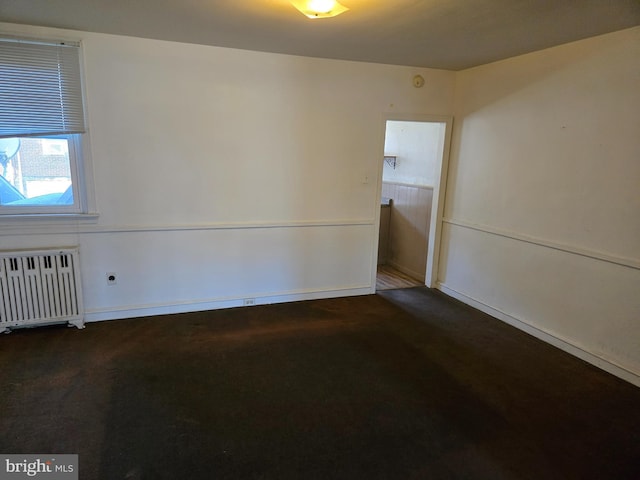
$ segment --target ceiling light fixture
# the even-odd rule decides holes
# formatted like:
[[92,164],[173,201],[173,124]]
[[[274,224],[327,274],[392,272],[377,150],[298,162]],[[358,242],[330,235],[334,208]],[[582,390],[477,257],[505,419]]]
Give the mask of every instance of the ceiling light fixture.
[[348,10],[348,8],[333,0],[290,0],[290,3],[302,13],[306,16],[313,19],[318,18],[327,18],[336,16]]

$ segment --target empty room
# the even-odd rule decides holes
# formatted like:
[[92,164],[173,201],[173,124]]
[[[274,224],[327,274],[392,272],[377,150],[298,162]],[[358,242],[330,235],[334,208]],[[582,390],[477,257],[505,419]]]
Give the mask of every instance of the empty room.
[[[0,478],[135,479],[291,478],[346,479],[640,479],[640,4],[635,0],[511,0],[171,1],[1,0],[0,5],[0,297]],[[383,256],[407,278],[408,282],[378,275]]]

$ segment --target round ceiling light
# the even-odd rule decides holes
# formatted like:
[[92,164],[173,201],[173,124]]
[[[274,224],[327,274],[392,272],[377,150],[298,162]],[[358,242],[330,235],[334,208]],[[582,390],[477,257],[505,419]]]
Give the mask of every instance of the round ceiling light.
[[334,0],[290,0],[290,3],[306,16],[313,19],[318,18],[327,18],[336,16],[348,10],[349,9],[338,2]]

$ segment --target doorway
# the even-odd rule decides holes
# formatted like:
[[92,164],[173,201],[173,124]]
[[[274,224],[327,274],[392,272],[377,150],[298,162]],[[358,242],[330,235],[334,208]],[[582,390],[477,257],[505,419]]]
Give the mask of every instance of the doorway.
[[379,187],[378,229],[375,268],[375,290],[409,287],[423,285],[434,287],[437,283],[437,271],[450,136],[452,121],[451,117],[420,115],[396,115],[384,117],[383,153],[378,177]]

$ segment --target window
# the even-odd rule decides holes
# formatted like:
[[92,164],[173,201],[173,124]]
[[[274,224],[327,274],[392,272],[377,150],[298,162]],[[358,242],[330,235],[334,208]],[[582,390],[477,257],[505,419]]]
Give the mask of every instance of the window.
[[82,138],[85,131],[80,73],[79,43],[61,42],[55,43],[24,39],[0,37],[0,215],[82,213],[87,211],[85,186],[83,182]]

